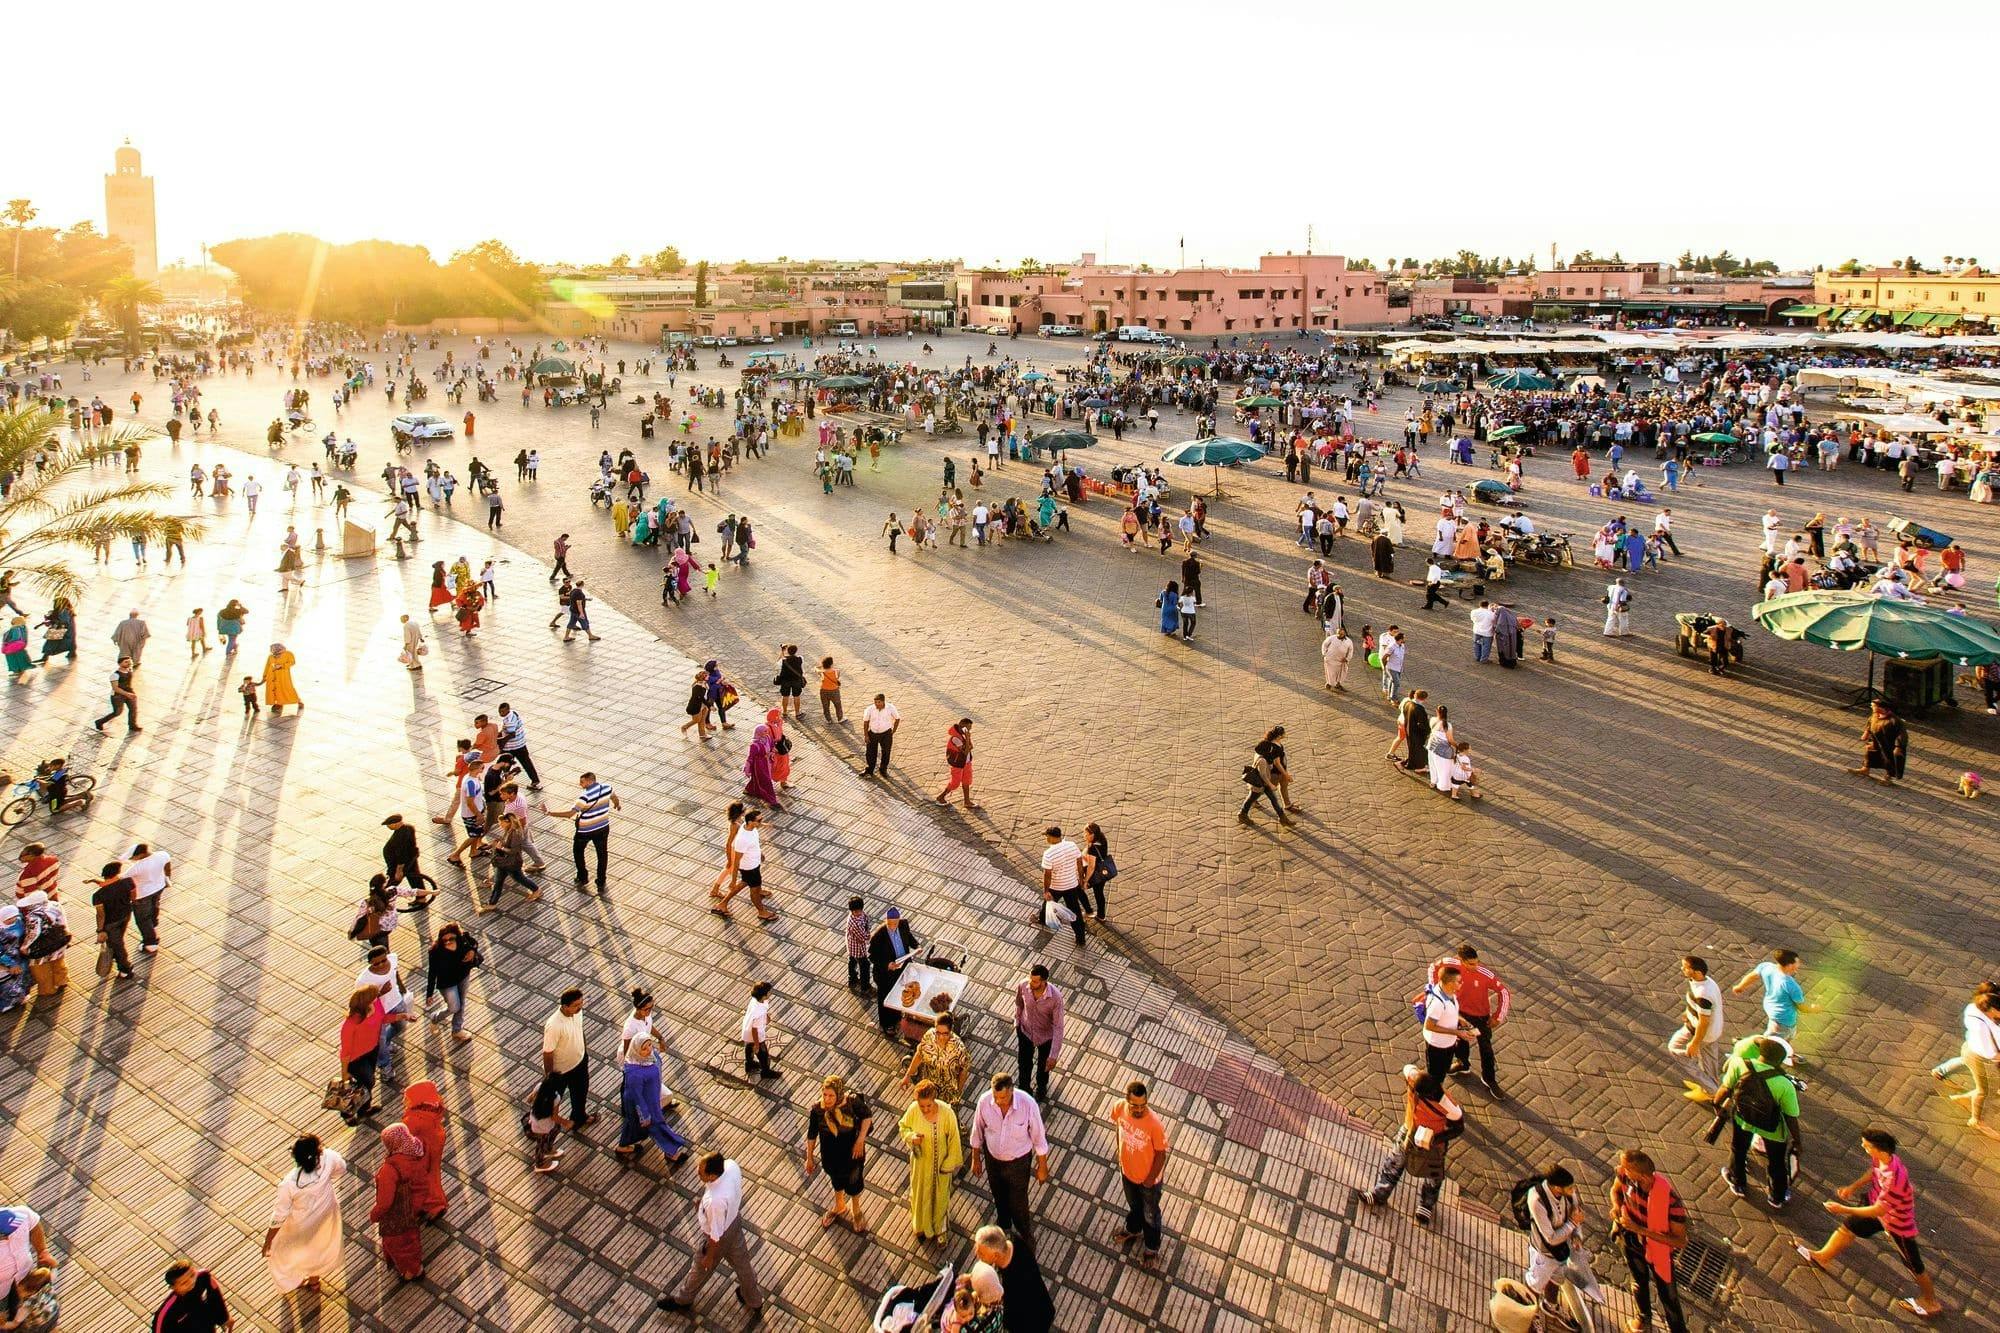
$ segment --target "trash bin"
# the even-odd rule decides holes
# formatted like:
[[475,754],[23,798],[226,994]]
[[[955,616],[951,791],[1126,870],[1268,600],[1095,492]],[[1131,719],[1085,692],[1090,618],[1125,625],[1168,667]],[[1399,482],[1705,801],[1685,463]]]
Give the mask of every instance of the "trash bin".
[[1954,666],[1948,659],[1938,657],[1922,660],[1885,659],[1883,663],[1881,693],[1892,708],[1900,712],[1920,712],[1943,702],[1953,701]]

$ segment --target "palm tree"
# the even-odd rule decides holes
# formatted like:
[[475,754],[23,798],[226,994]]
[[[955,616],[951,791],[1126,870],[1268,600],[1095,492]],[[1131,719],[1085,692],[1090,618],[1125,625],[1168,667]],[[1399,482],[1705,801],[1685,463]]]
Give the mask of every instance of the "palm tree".
[[5,220],[14,230],[12,276],[18,280],[19,258],[22,233],[27,225],[38,215],[38,210],[33,207],[30,200],[23,198],[9,200],[4,211]]
[[126,336],[127,351],[137,351],[139,313],[142,306],[160,304],[164,298],[159,288],[152,283],[128,274],[111,279],[99,293],[99,301],[107,310],[115,315]]
[[[64,444],[58,439],[63,417],[38,405],[26,404],[0,414],[0,471],[19,477],[0,505],[0,568],[50,595],[78,600],[85,582],[61,557],[66,548],[89,548],[104,540],[141,538],[158,543],[202,535],[200,519],[164,513],[157,504],[174,493],[166,484],[126,481],[106,486],[89,483],[93,460],[123,452],[127,445],[152,436],[144,427],[123,427],[104,445]],[[35,468],[37,454],[47,455],[44,467]]]

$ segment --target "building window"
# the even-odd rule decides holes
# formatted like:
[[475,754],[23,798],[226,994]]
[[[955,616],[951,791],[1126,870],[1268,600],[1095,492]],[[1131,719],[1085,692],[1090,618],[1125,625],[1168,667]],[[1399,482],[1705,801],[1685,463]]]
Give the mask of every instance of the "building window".
[[1180,324],[1183,331],[1191,331],[1192,327],[1192,320],[1188,319],[1182,319]]
[[1261,330],[1264,326],[1264,321],[1262,317],[1256,317],[1253,321],[1253,327]]
[[1895,293],[1892,288],[1885,293],[1884,298],[1887,301],[1893,301],[1895,298]]
[[1577,293],[1575,287],[1571,287],[1566,290],[1565,294],[1569,296],[1573,296]]
[[1958,292],[1954,290],[1948,293],[1948,301],[1954,303],[1958,302],[1960,298]]
[[1975,292],[1973,298],[1976,303],[1983,303],[1986,299],[1986,292],[1982,290]]
[[1325,288],[1317,288],[1315,291],[1315,300],[1323,300],[1325,297]]
[[1248,300],[1261,299],[1265,296],[1264,289],[1239,289],[1238,295],[1239,299]]
[[1233,330],[1234,326],[1234,319],[1225,319],[1225,331]]
[[1553,298],[1559,295],[1558,288],[1552,285],[1545,288],[1545,296]]
[[1165,318],[1155,319],[1155,327],[1159,329],[1164,330],[1166,326],[1166,322]]
[[1325,317],[1320,315],[1314,315],[1311,320],[1315,326],[1324,326],[1326,322]]

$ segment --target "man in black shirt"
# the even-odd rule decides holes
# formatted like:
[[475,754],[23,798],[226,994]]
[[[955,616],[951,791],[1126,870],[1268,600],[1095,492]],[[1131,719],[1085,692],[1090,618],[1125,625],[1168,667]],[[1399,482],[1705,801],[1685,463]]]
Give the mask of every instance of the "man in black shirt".
[[1049,1333],[1054,1324],[1054,1309],[1031,1242],[1022,1237],[1011,1238],[999,1226],[984,1226],[975,1235],[975,1250],[978,1260],[998,1271],[1004,1293],[1005,1325],[1009,1333]]
[[125,941],[125,931],[132,917],[135,886],[133,880],[119,876],[120,864],[112,861],[103,867],[92,901],[97,920],[97,936],[102,948],[108,951],[120,979],[134,976]]
[[137,722],[137,700],[133,685],[135,665],[130,657],[121,657],[110,683],[110,711],[94,722],[95,728],[102,732],[109,721],[113,720],[123,711],[126,715],[128,734],[142,730]]

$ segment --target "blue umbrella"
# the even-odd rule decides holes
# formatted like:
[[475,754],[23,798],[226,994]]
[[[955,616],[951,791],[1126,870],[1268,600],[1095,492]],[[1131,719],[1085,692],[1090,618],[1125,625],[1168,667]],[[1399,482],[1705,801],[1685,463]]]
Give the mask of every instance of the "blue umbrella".
[[1040,372],[1032,370],[1020,376],[1021,381],[1039,381],[1046,380],[1048,377]]

